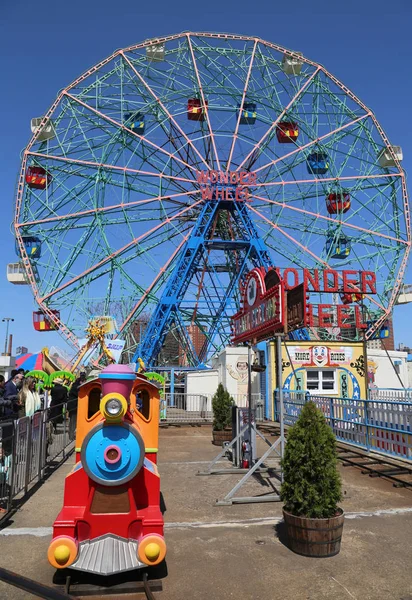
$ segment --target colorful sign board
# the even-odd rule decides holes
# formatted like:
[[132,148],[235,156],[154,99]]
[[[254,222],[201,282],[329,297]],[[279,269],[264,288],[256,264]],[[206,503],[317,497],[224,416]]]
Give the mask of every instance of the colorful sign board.
[[279,282],[271,287],[267,291],[265,280],[265,268],[255,268],[248,275],[245,281],[243,289],[243,298],[242,309],[232,317],[232,340],[234,344],[252,339],[258,341],[266,338],[271,334],[284,328],[285,312],[285,296],[283,283]]
[[206,171],[197,171],[196,178],[201,187],[202,200],[217,200],[245,202],[251,202],[249,187],[256,184],[257,177],[255,172],[241,171],[223,171],[210,170]]

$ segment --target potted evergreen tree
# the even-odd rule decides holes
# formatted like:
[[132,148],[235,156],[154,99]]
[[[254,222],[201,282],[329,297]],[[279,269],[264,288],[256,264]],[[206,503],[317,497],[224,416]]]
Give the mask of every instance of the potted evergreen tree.
[[233,399],[221,383],[218,386],[217,390],[212,399],[213,421],[213,444],[218,445],[222,445],[223,442],[232,440],[232,431],[231,427],[232,411],[232,407],[234,403]]
[[339,553],[345,514],[338,504],[341,499],[341,479],[337,467],[336,441],[333,433],[321,412],[312,401],[305,404],[296,423],[289,430],[282,464],[284,481],[281,487],[281,498],[284,503],[283,513],[290,550],[302,555],[322,557],[333,556]]

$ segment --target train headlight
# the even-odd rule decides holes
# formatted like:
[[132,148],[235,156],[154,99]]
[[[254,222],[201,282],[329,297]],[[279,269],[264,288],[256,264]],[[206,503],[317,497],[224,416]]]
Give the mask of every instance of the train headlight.
[[114,392],[105,395],[102,399],[100,405],[100,410],[107,422],[117,422],[121,421],[126,413],[127,409],[127,404],[126,400],[123,395]]
[[115,398],[112,398],[106,402],[105,408],[105,412],[108,414],[112,417],[118,417],[120,414],[122,410],[122,405],[121,401]]

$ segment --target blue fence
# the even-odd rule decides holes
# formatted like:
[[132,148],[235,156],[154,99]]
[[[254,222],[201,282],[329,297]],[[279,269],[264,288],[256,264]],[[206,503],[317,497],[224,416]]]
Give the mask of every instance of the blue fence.
[[[362,399],[358,400],[343,398],[331,398],[320,396],[310,396],[308,392],[283,390],[284,404],[284,425],[293,425],[296,421],[305,402],[309,399],[313,401],[323,413],[338,440],[392,456],[412,460],[412,402],[378,400],[374,399],[366,400]],[[278,422],[280,414],[279,409],[278,390],[274,391],[274,418]]]

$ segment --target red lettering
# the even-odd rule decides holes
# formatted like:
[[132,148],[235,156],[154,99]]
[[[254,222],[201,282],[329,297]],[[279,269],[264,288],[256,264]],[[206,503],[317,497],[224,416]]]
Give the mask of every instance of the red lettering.
[[208,181],[208,176],[206,172],[202,171],[197,171],[196,178],[197,178],[197,182],[201,184],[206,184]]
[[367,325],[363,322],[362,318],[362,314],[359,306],[355,305],[354,307],[355,311],[355,324],[357,329],[366,329]]
[[[299,277],[297,269],[291,268],[287,268],[284,270],[283,277],[285,282],[285,286],[286,290],[289,290],[295,287],[299,284]],[[288,273],[292,273],[294,277],[294,282],[292,286],[288,282]]]
[[307,309],[304,320],[304,325],[306,326],[313,327],[314,325],[313,306],[312,304],[308,303],[307,303],[306,307]]
[[226,200],[233,200],[232,189],[230,188],[226,188]]
[[360,292],[360,290],[358,286],[359,282],[356,279],[352,280],[350,278],[351,274],[355,276],[360,274],[357,271],[353,270],[345,270],[342,272],[343,276],[343,291],[346,292],[351,292],[355,291]]
[[[351,328],[350,318],[351,308],[343,305],[338,305],[337,308],[337,324],[339,328],[343,329],[347,328]],[[347,313],[345,317],[345,312]]]
[[362,292],[364,293],[368,293],[367,291],[368,287],[370,289],[370,293],[375,294],[376,294],[376,274],[370,271],[363,271],[361,274],[361,280]]
[[235,184],[237,184],[239,180],[239,173],[235,171],[234,172],[230,172],[230,183]]
[[[304,269],[303,271],[304,279],[305,290],[311,291],[318,292],[320,291],[319,280],[319,273],[317,269],[313,269],[313,276],[312,274],[308,269]],[[312,287],[312,290],[309,290],[309,283]]]
[[201,188],[202,196],[202,200],[210,200],[213,198],[213,194],[215,190],[215,188],[205,187],[203,188]]
[[224,200],[225,194],[225,189],[223,188],[217,188],[216,191],[215,196],[217,201],[218,200],[220,196],[221,201],[222,200]]
[[326,312],[327,310],[331,310],[333,305],[329,304],[319,304],[318,307],[318,313],[319,327],[331,327],[333,320],[333,314],[330,312]]
[[243,188],[239,186],[237,186],[235,195],[236,201],[243,201],[245,195],[243,191]]
[[221,171],[219,172],[220,176],[220,183],[224,184],[228,184],[229,180],[229,174],[230,173]]
[[209,170],[209,174],[210,182],[213,183],[217,183],[219,179],[218,175],[219,175],[217,171],[213,170],[211,170],[210,172]]
[[257,178],[257,174],[254,172],[250,172],[249,175],[249,185],[251,186],[256,184]]
[[[330,269],[325,269],[323,273],[324,277],[324,291],[327,293],[334,293],[338,292],[339,287],[338,282],[338,275],[337,271]],[[330,282],[329,277],[331,276],[334,282]]]
[[244,171],[241,171],[240,174],[240,184],[242,185],[247,184],[248,180],[248,172]]
[[246,202],[252,202],[252,199],[249,190],[249,188],[245,187],[244,189],[243,187],[244,193],[245,198],[244,198]]

